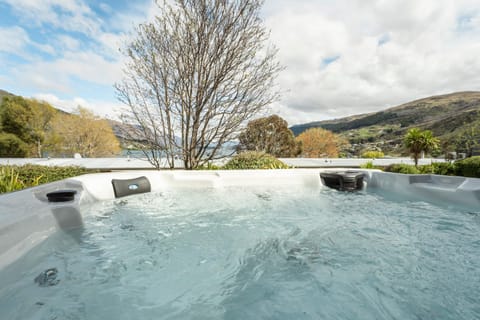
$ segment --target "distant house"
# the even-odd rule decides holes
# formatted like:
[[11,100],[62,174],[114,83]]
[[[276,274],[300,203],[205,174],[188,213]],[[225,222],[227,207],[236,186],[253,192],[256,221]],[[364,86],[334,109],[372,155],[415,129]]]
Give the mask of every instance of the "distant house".
[[472,154],[474,156],[480,156],[480,146],[478,146],[474,148]]

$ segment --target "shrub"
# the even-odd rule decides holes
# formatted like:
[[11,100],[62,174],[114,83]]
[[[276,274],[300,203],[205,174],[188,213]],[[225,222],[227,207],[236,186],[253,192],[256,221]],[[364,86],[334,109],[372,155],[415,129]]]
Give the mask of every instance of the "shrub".
[[418,174],[420,173],[418,169],[413,165],[403,164],[394,164],[390,165],[385,168],[385,171],[390,172],[396,173],[411,174]]
[[433,163],[432,163],[434,174],[443,175],[448,175],[452,176],[453,175],[457,175],[456,167],[455,164],[448,162],[435,162]]
[[365,169],[375,169],[382,170],[382,171],[386,168],[383,166],[375,165],[374,166],[373,161],[369,161],[365,163],[360,165],[360,168]]
[[372,161],[369,161],[364,164],[362,164],[361,163],[360,168],[365,169],[374,169],[374,166]]
[[217,165],[213,164],[212,162],[209,162],[207,163],[202,166],[197,167],[196,170],[217,170],[222,169]]
[[296,139],[297,142],[302,148],[301,156],[307,158],[314,158],[329,157],[334,158],[338,157],[339,149],[347,145],[347,141],[343,138],[337,135],[332,132],[319,127],[311,128],[301,133]]
[[468,158],[455,162],[456,172],[459,176],[460,175],[467,177],[473,177],[480,178],[480,156],[474,156],[476,157],[472,157]]
[[248,152],[243,152],[235,156],[225,164],[224,169],[281,169],[286,169],[289,167],[279,160],[272,156],[263,152],[247,151]]
[[295,140],[295,136],[292,131],[288,128],[288,124],[284,119],[277,115],[270,115],[272,116],[257,119],[250,121],[239,137],[239,144],[237,148],[238,151],[263,151],[277,157],[294,157],[298,155],[301,150]]
[[23,182],[19,180],[19,176],[18,172],[16,172],[14,168],[10,167],[1,167],[0,170],[0,193],[12,192],[13,191],[19,190],[24,188],[24,186]]
[[72,177],[88,173],[97,172],[97,171],[75,166],[64,167],[50,166],[44,166],[27,164],[22,166],[0,166],[0,193],[8,192],[23,189],[23,188],[36,186],[40,184],[47,183]]
[[382,158],[384,157],[384,153],[380,151],[367,151],[363,153],[362,153],[361,157],[364,158],[368,158],[373,159],[378,158]]
[[6,133],[0,133],[0,157],[10,157],[14,158],[19,157],[25,157],[28,152],[28,145],[14,134]]
[[418,169],[419,173],[424,174],[433,174],[435,173],[435,169],[433,165],[421,165],[423,166],[419,166]]
[[97,171],[87,169],[82,167],[74,166],[63,167],[55,166],[44,166],[27,164],[22,166],[17,167],[19,174],[20,179],[25,182],[28,186],[34,186],[36,180],[40,184],[47,183],[68,178]]

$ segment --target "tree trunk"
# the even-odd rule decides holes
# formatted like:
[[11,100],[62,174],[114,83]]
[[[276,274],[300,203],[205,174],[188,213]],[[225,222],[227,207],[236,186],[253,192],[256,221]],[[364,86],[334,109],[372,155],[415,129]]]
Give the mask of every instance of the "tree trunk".
[[42,148],[41,141],[39,140],[37,140],[37,154],[38,158],[41,158],[42,156]]

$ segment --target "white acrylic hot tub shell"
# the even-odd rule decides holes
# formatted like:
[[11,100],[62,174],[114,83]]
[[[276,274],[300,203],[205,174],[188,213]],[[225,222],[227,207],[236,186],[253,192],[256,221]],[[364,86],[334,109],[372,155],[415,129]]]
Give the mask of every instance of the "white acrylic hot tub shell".
[[[322,171],[337,171],[334,169],[293,169],[289,170],[194,171],[132,171],[92,174],[72,178],[0,196],[0,269],[13,262],[57,230],[73,228],[81,225],[82,207],[96,201],[114,199],[114,191],[111,183],[111,179],[129,179],[145,176],[149,179],[153,192],[183,188],[202,188],[232,186],[278,185],[303,186],[314,188],[324,188],[318,174]],[[474,210],[480,210],[480,179],[426,175],[406,175],[380,172],[376,170],[355,170],[365,172],[365,181],[368,189],[387,190],[411,199],[460,206]],[[73,189],[78,191],[74,201],[56,204],[47,202],[46,193],[63,189]]]

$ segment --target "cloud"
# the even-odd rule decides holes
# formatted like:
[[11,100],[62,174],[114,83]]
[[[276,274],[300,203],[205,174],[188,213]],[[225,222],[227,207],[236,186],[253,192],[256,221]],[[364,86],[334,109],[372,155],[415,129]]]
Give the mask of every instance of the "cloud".
[[99,31],[101,22],[87,4],[79,0],[45,0],[41,1],[33,0],[0,0],[9,5],[17,14],[20,19],[26,23],[39,26],[46,25],[63,30],[79,32],[93,36]]
[[[277,80],[283,92],[283,100],[271,107],[272,111],[284,116],[290,124],[319,120],[375,111],[426,96],[462,90],[480,90],[480,21],[480,2],[476,0],[305,0],[266,0],[262,15],[266,25],[271,31],[271,41],[279,48],[278,59],[286,68]],[[0,26],[0,38],[10,40],[0,42],[1,62],[5,66],[0,75],[0,87],[7,83],[12,92],[16,83],[24,92],[50,94],[55,97],[72,97],[61,101],[75,106],[81,95],[86,106],[96,110],[94,103],[98,102],[101,111],[117,105],[116,101],[107,102],[94,90],[88,90],[88,83],[94,88],[109,88],[120,79],[124,58],[117,50],[132,34],[132,28],[145,20],[151,20],[158,11],[154,1],[146,0],[132,2],[121,8],[118,3],[104,1],[92,6],[81,0],[1,0],[18,18],[18,26]],[[7,60],[8,55],[18,55],[26,61],[18,63]]]
[[[49,92],[60,96],[79,94],[91,97],[101,95],[93,90],[88,91],[86,83],[92,83],[92,87],[107,86],[113,98],[113,84],[120,80],[124,57],[119,53],[119,49],[126,40],[128,31],[134,23],[144,20],[154,8],[152,4],[139,1],[120,10],[101,3],[97,5],[101,10],[95,11],[83,0],[47,0],[40,2],[36,0],[0,0],[8,5],[10,15],[16,15],[19,26],[0,27],[0,38],[9,40],[0,42],[0,52],[7,52],[10,56],[0,55],[0,60],[4,66],[0,86],[11,88],[17,86],[13,91],[21,93]],[[122,17],[122,22],[112,27],[112,22],[118,17]],[[105,16],[105,12],[110,12],[110,16]],[[21,61],[11,57],[21,57]],[[78,80],[83,82],[79,88]]]
[[0,39],[6,39],[0,42],[0,52],[2,52],[16,55],[28,60],[31,58],[27,52],[28,47],[31,46],[43,52],[50,53],[50,54],[55,51],[53,47],[47,44],[42,44],[32,41],[29,36],[27,32],[22,28],[17,26],[9,27],[0,28]]
[[22,52],[26,46],[30,41],[29,37],[25,30],[19,27],[15,26],[14,27],[0,28],[0,39],[8,39],[8,41],[0,41],[0,52],[13,53]]
[[58,48],[61,52],[70,51],[76,51],[80,49],[81,49],[82,45],[81,41],[78,40],[71,36],[64,34],[58,34],[54,37],[56,38],[55,42]]
[[40,91],[48,91],[57,92],[65,94],[73,94],[79,89],[75,87],[77,81],[83,81],[98,85],[112,86],[121,76],[121,65],[119,61],[112,61],[108,60],[102,56],[90,51],[66,52],[63,57],[55,60],[49,61],[42,60],[16,67],[12,72],[12,76],[24,86],[35,88]]
[[[287,0],[267,1],[265,11],[265,22],[271,33],[271,39],[279,49],[278,59],[287,68],[279,78],[280,86],[285,90],[284,99],[274,108],[291,123],[320,120],[379,110],[425,96],[463,90],[478,90],[480,83],[480,62],[477,58],[480,54],[479,24],[480,3],[473,1],[433,0],[416,1],[412,0],[370,1],[327,1],[299,0],[294,7]],[[463,15],[464,29],[459,31],[458,24]]]
[[62,99],[55,95],[50,93],[38,93],[32,97],[38,100],[47,102],[58,109],[71,113],[75,111],[78,106],[84,107],[90,110],[96,114],[100,116],[117,120],[119,119],[118,115],[120,114],[120,111],[123,106],[119,103],[109,101],[95,100],[85,99],[81,97],[74,97],[71,99]]

